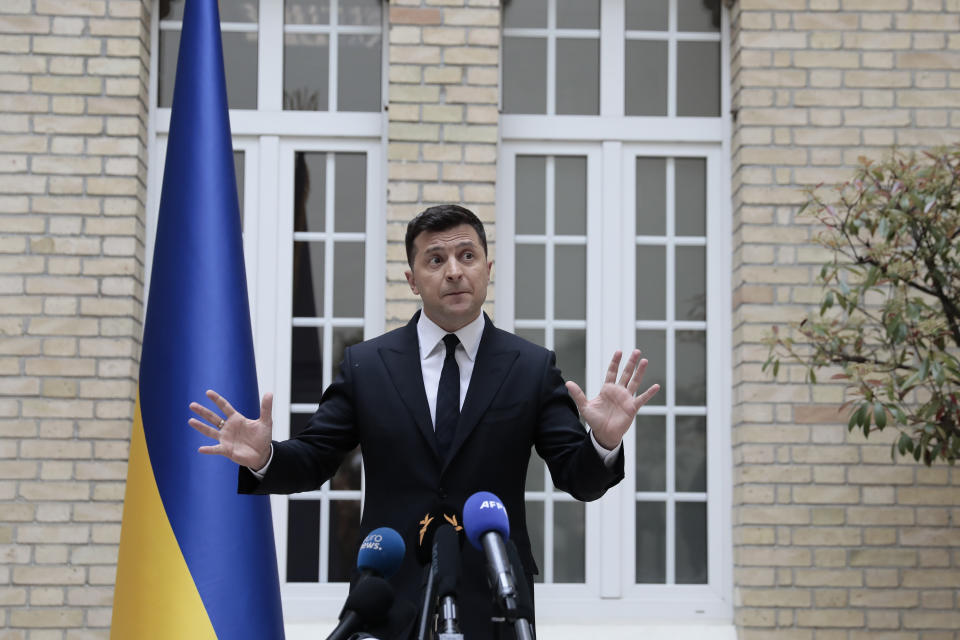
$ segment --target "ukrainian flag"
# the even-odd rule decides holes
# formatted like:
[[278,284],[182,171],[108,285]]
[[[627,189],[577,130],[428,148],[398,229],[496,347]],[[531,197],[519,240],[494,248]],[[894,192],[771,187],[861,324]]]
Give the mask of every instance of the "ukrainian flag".
[[237,495],[237,466],[223,457],[199,455],[197,448],[210,442],[187,425],[190,401],[205,401],[204,390],[214,388],[246,416],[258,416],[260,407],[251,331],[217,5],[216,0],[186,1],[141,360],[138,400],[133,423],[111,632],[113,640],[179,639],[268,640],[284,638],[277,566],[268,497]]

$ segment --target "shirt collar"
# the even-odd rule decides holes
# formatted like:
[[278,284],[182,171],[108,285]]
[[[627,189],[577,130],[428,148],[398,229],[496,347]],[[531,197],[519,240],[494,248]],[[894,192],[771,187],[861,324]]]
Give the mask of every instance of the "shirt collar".
[[[420,354],[421,360],[425,360],[442,342],[443,337],[448,333],[427,317],[426,313],[421,311],[417,326]],[[469,359],[474,362],[477,354],[485,323],[482,311],[476,319],[455,332]]]

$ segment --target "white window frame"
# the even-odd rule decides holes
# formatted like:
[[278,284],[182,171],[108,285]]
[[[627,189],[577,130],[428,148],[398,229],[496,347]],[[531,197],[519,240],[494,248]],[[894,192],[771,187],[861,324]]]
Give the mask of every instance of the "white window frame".
[[[283,440],[290,436],[289,415],[293,407],[290,396],[291,373],[290,360],[293,326],[306,326],[292,319],[292,270],[294,238],[306,232],[294,232],[293,216],[294,202],[293,186],[295,153],[300,152],[361,152],[367,154],[367,181],[366,188],[367,216],[364,233],[309,233],[310,237],[363,239],[365,249],[364,340],[380,335],[384,329],[385,252],[373,249],[385,245],[385,221],[383,209],[381,166],[381,146],[378,140],[319,140],[307,138],[288,138],[278,144],[279,175],[286,186],[280,185],[278,211],[291,213],[276,230],[276,263],[278,272],[274,282],[290,282],[290,287],[275,287],[275,304],[264,305],[274,310],[273,352],[277,361],[273,367],[274,409],[274,439]],[[321,514],[328,514],[332,490],[326,485],[321,489],[289,496],[274,496],[272,509],[277,546],[277,555],[285,617],[288,622],[315,620],[319,616],[337,616],[347,593],[347,583],[292,583],[286,581],[286,546],[289,500],[321,500]],[[336,374],[338,363],[329,363],[331,346],[324,343],[324,388]],[[323,518],[320,533],[321,576],[327,567],[328,538]],[[358,491],[337,490],[336,495],[341,499],[363,500],[362,488]],[[334,320],[322,319],[308,326],[339,326]],[[332,287],[325,286],[325,296],[332,300]],[[325,259],[330,266],[333,256],[325,251]],[[327,195],[331,193],[329,173]],[[328,201],[328,212],[332,210],[332,202]],[[333,157],[327,157],[329,167]]]
[[[283,33],[303,30],[302,26],[284,30],[283,0],[259,0],[259,25],[225,23],[223,31],[258,31],[258,109],[230,109],[229,116],[234,150],[245,151],[244,201],[245,215],[244,247],[258,381],[261,392],[274,390],[275,438],[284,439],[289,432],[290,332],[292,325],[292,273],[281,271],[292,263],[293,151],[362,152],[367,154],[365,258],[364,339],[383,333],[385,321],[386,243],[386,168],[387,112],[283,111]],[[347,583],[287,583],[283,580],[286,564],[287,496],[271,496],[271,503],[285,624],[335,620],[347,593]],[[150,58],[147,189],[146,199],[145,298],[148,293],[171,109],[157,107],[159,46],[152,46]],[[388,1],[382,0],[381,102],[387,104]],[[152,0],[151,43],[159,44],[159,0]],[[371,26],[338,26],[340,33],[370,32]],[[336,107],[335,67],[331,73],[330,106]],[[279,287],[281,277],[289,278],[289,287]]]
[[[587,585],[535,585],[538,619],[541,623],[586,622],[583,612],[589,612],[589,622],[632,621],[648,625],[655,620],[708,624],[732,622],[732,549],[730,511],[732,502],[730,433],[731,413],[731,241],[729,87],[729,17],[726,8],[721,13],[721,118],[624,116],[624,60],[626,39],[639,34],[625,30],[624,0],[601,0],[601,71],[599,116],[502,114],[497,190],[497,325],[511,330],[514,325],[515,156],[520,155],[588,155],[588,234],[596,233],[598,238],[588,238],[588,272],[605,274],[587,281],[587,395],[595,395],[613,350],[633,347],[636,332],[634,275],[636,259],[634,157],[707,157],[708,170],[707,255],[708,273],[708,430],[708,583],[704,585],[639,585],[634,583],[635,549],[634,492],[635,434],[632,428],[624,441],[627,478],[600,500],[587,505]],[[668,113],[675,113],[676,1],[671,1],[670,30],[660,36],[671,41]],[[554,68],[552,48],[548,47],[548,71]],[[654,407],[652,413],[666,413],[666,408]],[[595,240],[602,248],[591,252]],[[524,35],[507,29],[504,34]]]

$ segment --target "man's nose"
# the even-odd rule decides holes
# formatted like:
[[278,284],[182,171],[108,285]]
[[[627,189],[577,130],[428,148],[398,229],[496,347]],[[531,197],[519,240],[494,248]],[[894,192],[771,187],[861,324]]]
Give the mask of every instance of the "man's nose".
[[462,271],[461,266],[454,255],[447,260],[446,277],[448,279],[459,279],[462,275]]

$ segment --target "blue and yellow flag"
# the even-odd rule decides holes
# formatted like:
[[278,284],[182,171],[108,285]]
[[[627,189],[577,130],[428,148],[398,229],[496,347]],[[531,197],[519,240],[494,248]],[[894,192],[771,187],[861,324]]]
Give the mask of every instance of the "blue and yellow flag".
[[272,640],[284,637],[278,575],[268,497],[237,495],[237,466],[224,457],[199,455],[197,448],[211,442],[188,426],[190,401],[205,401],[204,390],[214,388],[246,416],[259,416],[259,402],[230,131],[217,0],[186,1],[142,350],[138,397],[131,440],[111,634],[113,640],[185,639]]

